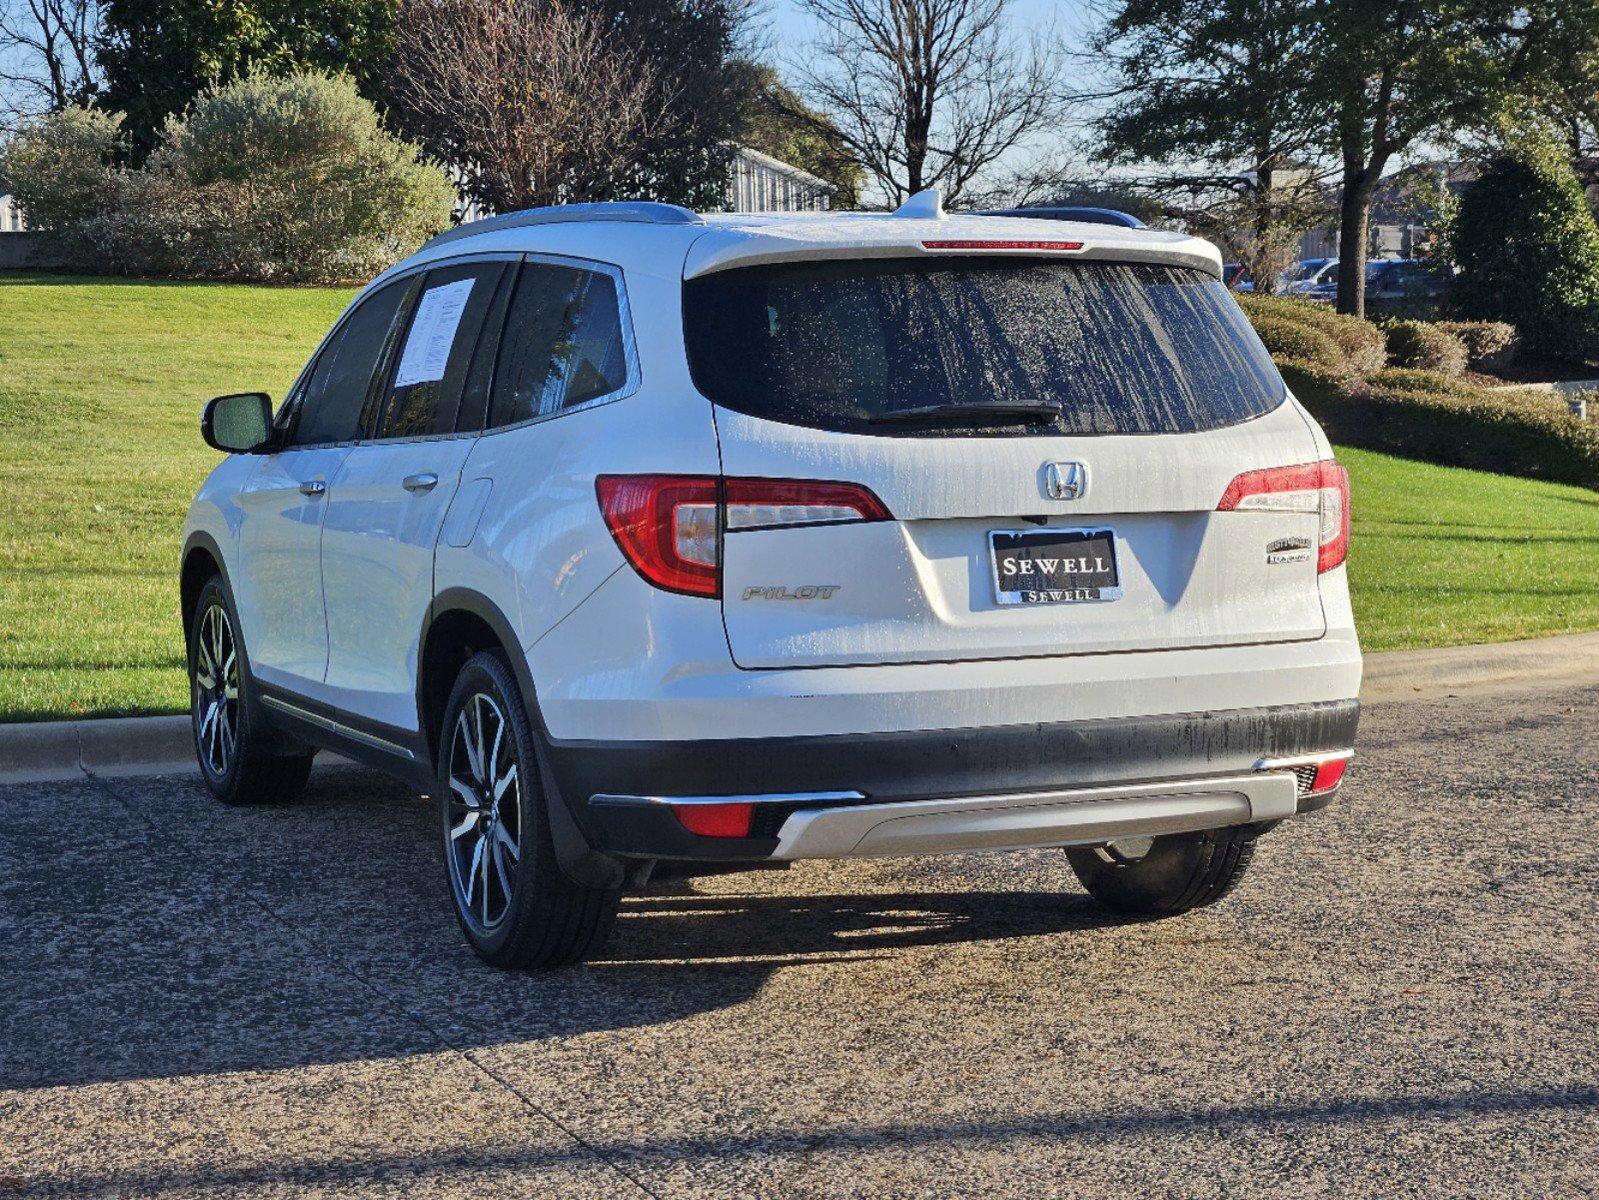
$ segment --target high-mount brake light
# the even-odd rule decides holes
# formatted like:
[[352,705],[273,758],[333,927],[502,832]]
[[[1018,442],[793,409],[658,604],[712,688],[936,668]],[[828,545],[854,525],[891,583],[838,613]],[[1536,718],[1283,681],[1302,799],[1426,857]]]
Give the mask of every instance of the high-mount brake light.
[[1227,487],[1217,507],[1217,511],[1315,512],[1319,517],[1317,572],[1323,573],[1342,565],[1347,559],[1350,528],[1350,489],[1347,471],[1333,459],[1313,463],[1251,471],[1238,475]]
[[627,560],[646,581],[666,591],[713,598],[721,595],[721,540],[726,533],[814,525],[884,521],[892,518],[880,499],[866,487],[846,482],[675,475],[605,475],[596,479],[596,494],[605,522]]
[[934,250],[981,251],[987,250],[1052,251],[1076,251],[1084,248],[1084,243],[1079,241],[1023,240],[962,239],[947,239],[943,240],[926,240],[921,243],[924,249]]

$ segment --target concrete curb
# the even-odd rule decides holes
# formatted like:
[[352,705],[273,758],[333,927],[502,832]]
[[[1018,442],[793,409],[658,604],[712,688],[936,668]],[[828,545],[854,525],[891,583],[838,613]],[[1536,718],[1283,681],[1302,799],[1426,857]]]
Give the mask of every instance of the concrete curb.
[[1361,695],[1364,702],[1416,698],[1421,695],[1514,688],[1540,684],[1599,684],[1599,632],[1492,644],[1382,653],[1367,655]]
[[0,782],[12,782],[80,778],[86,773],[112,775],[195,769],[190,717],[182,715],[12,724],[0,724]]
[[[1369,703],[1422,698],[1433,695],[1562,683],[1599,685],[1599,632],[1504,643],[1370,654],[1366,657],[1361,699]],[[11,724],[0,724],[0,784],[81,778],[85,773],[106,776],[195,772],[195,763],[188,715]]]

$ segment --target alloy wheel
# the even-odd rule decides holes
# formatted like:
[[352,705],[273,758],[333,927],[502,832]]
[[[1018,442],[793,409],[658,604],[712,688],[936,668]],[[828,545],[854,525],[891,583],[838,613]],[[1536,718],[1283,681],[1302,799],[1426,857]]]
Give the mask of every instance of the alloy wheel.
[[521,856],[520,772],[514,738],[500,703],[490,694],[477,692],[466,698],[451,732],[448,779],[447,857],[459,910],[478,932],[487,932],[503,922],[514,900],[516,866]]
[[239,670],[236,643],[228,614],[220,604],[213,604],[205,611],[197,638],[194,672],[194,710],[198,721],[196,736],[203,762],[211,775],[220,778],[226,775],[234,759],[239,727]]

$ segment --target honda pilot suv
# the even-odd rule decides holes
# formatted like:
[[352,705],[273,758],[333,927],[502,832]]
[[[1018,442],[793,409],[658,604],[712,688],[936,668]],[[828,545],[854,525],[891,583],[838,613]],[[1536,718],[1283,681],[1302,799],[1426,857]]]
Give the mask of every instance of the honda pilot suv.
[[199,491],[183,532],[181,579],[199,765],[210,791],[229,804],[286,800],[301,789],[319,748],[383,768],[433,798],[450,895],[469,944],[487,962],[513,968],[574,962],[598,950],[624,889],[646,886],[654,869],[691,874],[813,860],[1056,847],[1095,898],[1117,910],[1168,915],[1216,901],[1240,878],[1260,833],[1332,799],[1353,749],[1361,665],[1346,581],[1348,479],[1223,286],[1216,248],[1184,234],[1007,216],[948,215],[925,193],[894,214],[699,214],[651,202],[571,206],[491,217],[439,236],[358,294],[276,410],[259,392],[220,397],[206,406],[201,432],[225,457]]

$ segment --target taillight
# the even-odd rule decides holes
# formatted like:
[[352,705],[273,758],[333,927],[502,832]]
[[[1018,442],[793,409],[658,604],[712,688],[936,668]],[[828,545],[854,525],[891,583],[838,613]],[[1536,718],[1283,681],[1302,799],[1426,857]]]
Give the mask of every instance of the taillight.
[[720,592],[718,515],[720,479],[708,476],[634,475],[597,477],[596,489],[603,516],[620,549],[643,578],[663,590],[697,596],[716,597]]
[[802,525],[847,523],[889,520],[890,515],[879,499],[868,489],[859,485],[840,482],[745,478],[728,478],[725,482],[725,527],[728,532]]
[[1347,558],[1350,526],[1350,489],[1347,470],[1331,459],[1314,463],[1252,471],[1239,475],[1229,484],[1218,505],[1218,511],[1314,512],[1319,515],[1317,571],[1322,573],[1343,564]]
[[705,476],[629,475],[597,477],[596,490],[603,516],[620,549],[643,578],[664,590],[705,597],[719,597],[722,533],[812,525],[891,520],[887,509],[869,489],[855,484],[838,482]]

